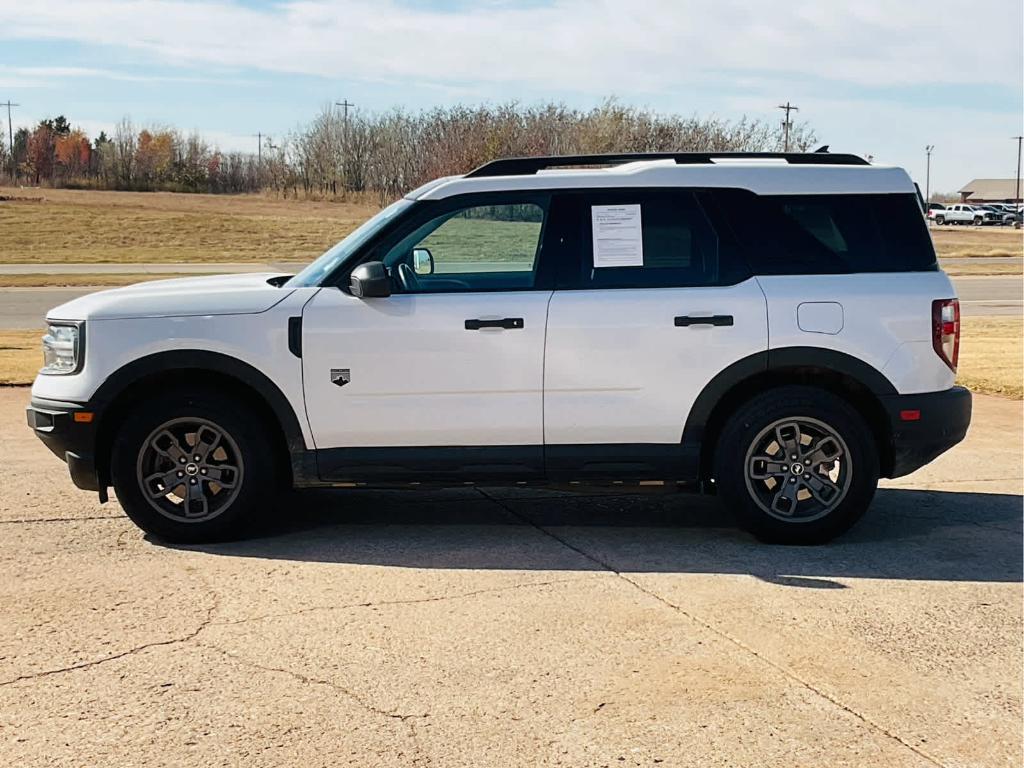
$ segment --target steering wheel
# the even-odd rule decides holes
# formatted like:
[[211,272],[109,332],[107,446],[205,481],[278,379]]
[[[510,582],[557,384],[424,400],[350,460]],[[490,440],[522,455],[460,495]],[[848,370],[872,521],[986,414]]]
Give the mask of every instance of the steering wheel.
[[412,267],[408,263],[402,262],[397,265],[396,272],[397,281],[403,292],[409,293],[418,292],[420,287],[419,281]]

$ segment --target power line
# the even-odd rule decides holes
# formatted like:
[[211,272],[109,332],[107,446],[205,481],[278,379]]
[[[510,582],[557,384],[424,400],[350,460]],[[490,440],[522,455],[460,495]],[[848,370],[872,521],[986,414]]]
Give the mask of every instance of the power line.
[[14,157],[13,138],[13,127],[11,121],[11,108],[20,106],[21,104],[13,103],[9,100],[5,103],[0,103],[0,106],[7,106],[9,133],[10,171],[12,182],[15,177]]
[[791,125],[790,116],[791,111],[799,111],[799,108],[791,104],[787,101],[785,105],[780,105],[776,107],[785,111],[785,118],[783,122],[784,136],[784,151],[789,152],[789,138]]

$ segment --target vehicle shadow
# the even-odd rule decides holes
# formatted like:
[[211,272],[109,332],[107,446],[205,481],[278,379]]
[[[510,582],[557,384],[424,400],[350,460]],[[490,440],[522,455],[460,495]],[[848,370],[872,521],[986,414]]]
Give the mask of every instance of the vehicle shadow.
[[881,488],[865,518],[851,531],[828,545],[815,547],[767,546],[736,529],[716,499],[685,494],[644,495],[602,492],[575,494],[539,489],[468,488],[446,491],[323,490],[295,492],[283,499],[273,520],[246,541],[184,547],[213,554],[283,560],[445,569],[598,570],[609,568],[622,572],[750,574],[774,583],[811,588],[844,588],[835,578],[862,578],[1002,582],[1022,582],[1022,497],[1018,495]]

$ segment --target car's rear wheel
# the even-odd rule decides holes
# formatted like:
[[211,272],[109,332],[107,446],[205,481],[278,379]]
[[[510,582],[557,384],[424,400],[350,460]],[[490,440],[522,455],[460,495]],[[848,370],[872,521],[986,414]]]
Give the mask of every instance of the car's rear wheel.
[[258,427],[260,420],[240,403],[211,392],[199,391],[190,393],[168,394],[138,404],[124,420],[124,425],[114,442],[111,459],[112,480],[118,499],[128,516],[142,529],[164,540],[186,543],[221,540],[238,536],[268,505],[275,489],[273,454]]
[[796,385],[775,388],[751,399],[726,422],[715,451],[714,476],[720,496],[742,526],[767,543],[808,544],[824,543],[847,530],[863,515],[873,498],[880,470],[874,438],[859,414],[844,400],[824,390]]
[[936,216],[935,219],[936,224],[940,225],[944,225],[945,223],[945,218],[942,216]]

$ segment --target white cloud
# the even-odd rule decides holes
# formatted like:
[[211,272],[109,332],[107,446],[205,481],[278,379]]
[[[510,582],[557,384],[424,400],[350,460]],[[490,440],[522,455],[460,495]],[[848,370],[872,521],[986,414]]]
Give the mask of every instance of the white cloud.
[[0,83],[6,83],[14,87],[51,87],[69,78],[96,78],[127,82],[146,83],[174,82],[199,83],[237,84],[245,81],[221,78],[163,75],[138,74],[107,69],[73,66],[48,66],[6,67],[0,66]]
[[802,76],[872,87],[940,83],[1020,85],[1021,6],[1016,0],[995,0],[968,12],[962,2],[939,0],[926,4],[872,0],[849,2],[742,0],[650,0],[633,2],[555,0],[548,6],[499,4],[448,11],[408,7],[392,0],[294,0],[258,10],[225,1],[200,3],[183,0],[77,0],[73,3],[26,3],[22,0],[0,0],[0,36],[18,39],[56,39],[133,49],[161,62],[185,66],[209,65],[352,79],[410,79],[435,85],[516,84],[583,93],[657,93],[690,85],[728,85],[742,76]]

